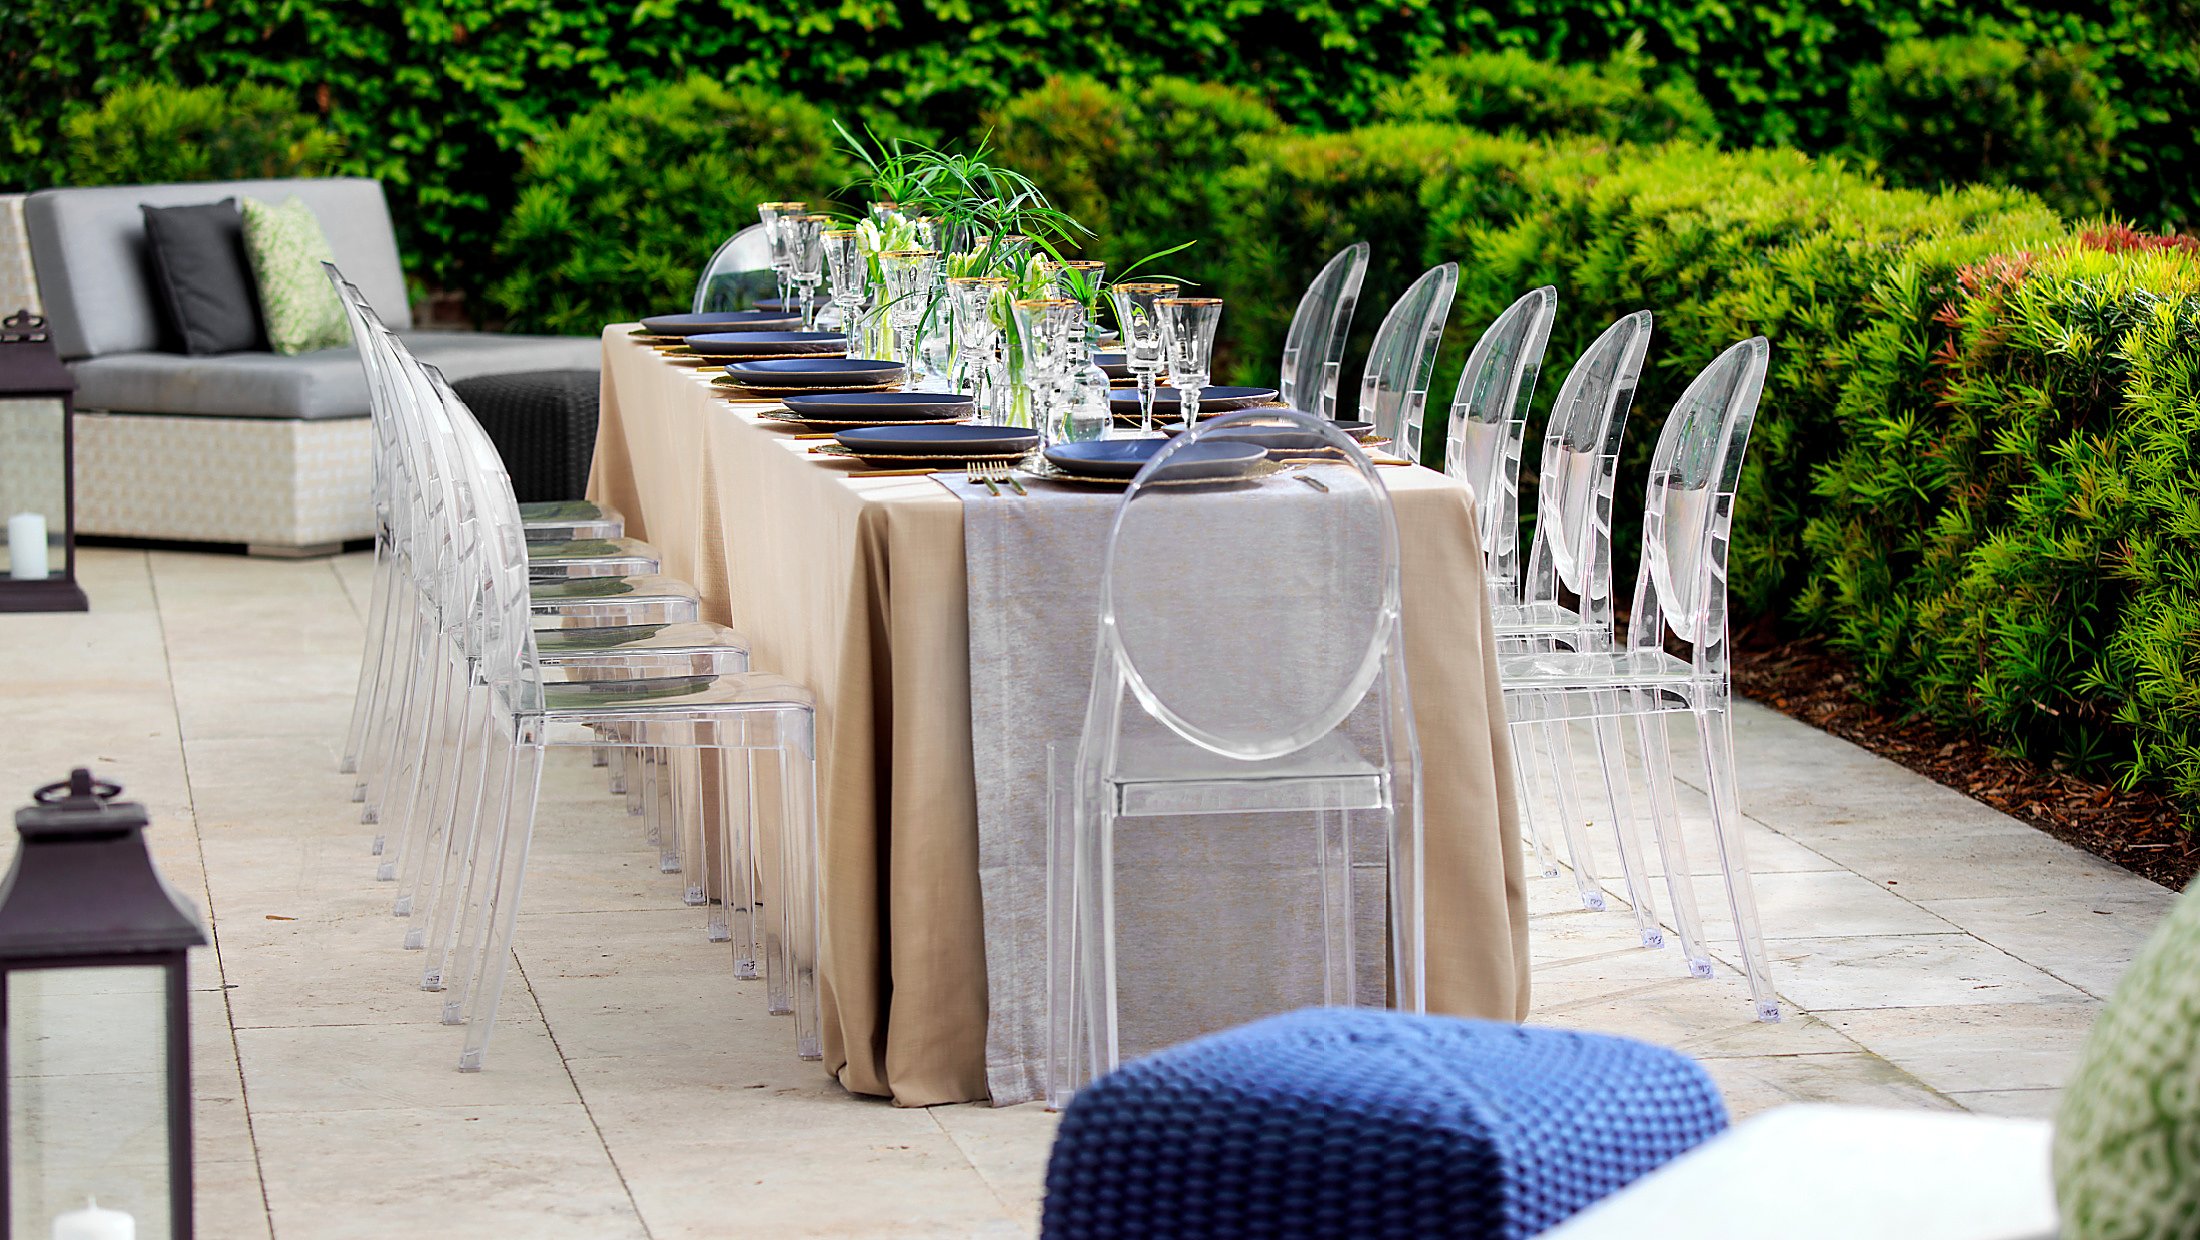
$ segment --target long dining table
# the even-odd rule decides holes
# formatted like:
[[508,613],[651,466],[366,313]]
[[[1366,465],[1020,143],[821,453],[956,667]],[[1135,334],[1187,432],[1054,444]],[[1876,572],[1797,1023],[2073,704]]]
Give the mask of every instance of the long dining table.
[[[1030,1097],[988,1064],[988,1042],[1007,1037],[988,974],[1027,963],[1004,953],[1044,951],[1044,938],[988,941],[988,851],[973,742],[973,683],[963,498],[931,477],[856,477],[860,463],[818,455],[790,424],[760,415],[776,403],[731,398],[712,369],[683,364],[619,323],[604,329],[601,408],[588,496],[625,514],[628,533],[657,546],[666,572],[696,585],[705,617],[746,636],[755,666],[807,684],[816,700],[823,922],[821,978],[825,1064],[848,1090],[914,1105]],[[1402,621],[1423,775],[1427,997],[1432,1012],[1518,1021],[1528,1008],[1528,947],[1523,862],[1487,595],[1470,491],[1440,472],[1414,466],[1381,470],[1395,513],[1404,573]]]

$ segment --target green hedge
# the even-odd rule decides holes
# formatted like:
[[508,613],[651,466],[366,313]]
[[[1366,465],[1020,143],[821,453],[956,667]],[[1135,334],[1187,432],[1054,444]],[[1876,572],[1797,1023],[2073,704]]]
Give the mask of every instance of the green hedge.
[[1219,218],[1235,207],[1220,194],[1221,172],[1242,162],[1246,140],[1282,131],[1282,121],[1259,97],[1240,89],[1163,76],[1121,92],[1090,78],[1056,78],[986,114],[974,139],[991,143],[995,160],[1032,178],[1056,204],[1093,230],[1083,247],[1091,256],[1108,260],[1112,271],[1190,240],[1194,245],[1144,270],[1179,275],[1203,286],[1212,285],[1223,270]]
[[1654,143],[1677,139],[1717,142],[1720,130],[1712,109],[1692,83],[1684,79],[1652,82],[1653,62],[1639,51],[1639,40],[1599,64],[1568,65],[1537,59],[1516,48],[1500,52],[1435,58],[1423,64],[1412,77],[1378,97],[1377,108],[1383,119],[1401,122],[1449,122],[1492,132],[1511,132],[1536,137],[1577,133],[1633,143]]
[[1802,582],[1808,471],[1839,447],[1833,413],[1848,377],[1850,342],[1870,321],[1865,297],[1893,258],[1925,240],[1976,237],[1984,247],[2027,244],[2059,235],[2063,226],[2037,201],[2016,191],[1980,188],[1942,195],[1884,189],[1836,162],[1776,151],[1725,153],[1684,144],[1655,148],[1610,147],[1585,138],[1545,145],[1434,125],[1276,140],[1229,178],[1232,198],[1244,207],[1226,221],[1225,329],[1247,381],[1272,368],[1301,281],[1332,251],[1358,239],[1375,245],[1350,357],[1358,358],[1386,307],[1419,271],[1442,260],[1461,262],[1461,287],[1431,394],[1427,443],[1437,452],[1453,386],[1467,350],[1496,313],[1528,287],[1553,282],[1562,299],[1540,402],[1548,402],[1566,365],[1612,318],[1647,307],[1657,315],[1656,336],[1630,439],[1630,470],[1646,460],[1654,429],[1689,378],[1728,343],[1762,331],[1776,346],[1738,518],[1733,581],[1738,612],[1778,611]]
[[625,92],[582,114],[528,150],[515,208],[497,240],[497,254],[506,273],[490,294],[513,330],[592,334],[605,324],[687,307],[702,262],[732,233],[757,221],[756,203],[784,199],[818,201],[847,184],[853,174],[822,109],[756,88],[733,89],[701,76],[681,84]]
[[[1731,583],[1737,615],[1770,615],[1819,634],[1858,662],[1871,693],[2043,759],[2165,786],[2200,805],[2200,384],[2200,245],[2106,225],[2075,230],[2030,194],[1993,186],[1934,193],[1886,188],[1839,161],[1774,151],[1723,152],[1683,143],[1641,149],[1582,139],[1540,143],[1424,124],[1258,141],[1227,183],[1241,210],[1226,219],[1226,324],[1248,380],[1269,370],[1298,284],[1335,248],[1361,238],[1376,244],[1356,346],[1414,274],[1438,260],[1462,263],[1462,285],[1432,395],[1431,426],[1440,426],[1463,355],[1494,315],[1527,287],[1553,282],[1561,300],[1538,404],[1546,406],[1571,359],[1613,317],[1646,306],[1658,315],[1654,345],[1629,431],[1621,514],[1639,501],[1639,475],[1669,406],[1689,377],[1732,340],[1764,332],[1775,346],[1736,521]],[[1623,522],[1621,562],[1633,562],[1632,534]]]
[[1941,246],[1892,268],[1871,297],[1874,326],[1859,344],[1858,380],[1838,412],[1847,447],[1819,471],[1808,535],[1814,565],[1798,614],[1859,663],[1871,688],[1937,719],[1987,733],[2034,757],[2166,784],[2188,805],[2200,800],[2200,507],[2200,439],[2200,255],[2106,229],[2039,249],[1967,254]]
[[2191,100],[2200,94],[2200,39],[2189,0],[1856,0],[1831,20],[1820,0],[1772,0],[1745,7],[1699,0],[1509,0],[1475,7],[1316,0],[1284,9],[1204,0],[1175,5],[1032,5],[1016,0],[927,5],[861,0],[826,7],[721,6],[658,0],[395,0],[368,6],[344,0],[34,0],[0,6],[0,103],[11,119],[0,149],[0,190],[58,183],[65,175],[64,117],[133,82],[267,83],[326,120],[346,146],[345,169],[387,180],[414,274],[477,295],[499,275],[491,243],[513,206],[522,150],[593,103],[627,88],[682,81],[696,71],[775,88],[873,119],[889,114],[942,135],[965,133],[980,115],[1065,69],[1121,85],[1172,74],[1248,87],[1295,125],[1350,125],[1374,119],[1380,95],[1430,56],[1517,48],[1542,59],[1597,63],[1641,38],[1643,52],[1702,92],[1729,144],[1833,149],[1848,140],[1850,66],[1878,61],[1890,42],[1986,30],[2036,48],[2094,47],[2118,139],[2110,181],[2117,211],[2151,226],[2200,220],[2200,163],[2191,128]]
[[1974,36],[1936,40],[1912,40],[1891,46],[1882,65],[1867,66],[1857,73],[1851,95],[1851,145],[1874,162],[1891,181],[1925,188],[1970,182],[2013,185],[2033,190],[2057,208],[2074,215],[2095,214],[2110,205],[2111,113],[2088,51],[2072,48],[2034,48],[2010,39]]
[[149,82],[124,87],[107,96],[99,108],[76,113],[66,119],[68,184],[97,185],[321,176],[334,169],[341,154],[341,142],[314,118],[301,113],[288,91],[251,83],[183,90]]

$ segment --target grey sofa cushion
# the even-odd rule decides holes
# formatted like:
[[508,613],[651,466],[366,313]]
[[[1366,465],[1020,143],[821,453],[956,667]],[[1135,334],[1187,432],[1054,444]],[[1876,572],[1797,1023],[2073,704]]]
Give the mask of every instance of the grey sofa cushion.
[[[356,350],[343,347],[284,357],[265,352],[196,357],[149,352],[102,355],[70,364],[79,385],[74,404],[80,409],[119,412],[288,419],[320,419],[364,416],[369,408],[363,368]],[[486,375],[600,368],[601,344],[598,337],[549,337],[467,332],[403,332],[400,336],[421,361],[438,367],[450,382]]]
[[60,352],[67,359],[148,352],[161,347],[161,322],[140,207],[198,204],[230,197],[252,197],[278,205],[293,195],[311,207],[329,238],[338,266],[365,293],[385,322],[402,331],[412,325],[390,214],[379,182],[365,179],[330,178],[45,189],[27,196],[23,209],[40,289]]

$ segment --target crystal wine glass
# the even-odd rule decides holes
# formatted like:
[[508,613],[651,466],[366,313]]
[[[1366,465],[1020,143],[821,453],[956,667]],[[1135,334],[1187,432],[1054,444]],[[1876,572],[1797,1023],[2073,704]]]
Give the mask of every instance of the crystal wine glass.
[[1032,424],[1040,433],[1042,444],[1064,439],[1069,427],[1057,425],[1068,411],[1062,407],[1068,373],[1072,332],[1083,311],[1076,301],[1055,298],[1023,299],[1014,303],[1014,314],[1032,408]]
[[1220,298],[1159,298],[1154,304],[1160,327],[1164,362],[1180,394],[1186,430],[1197,426],[1199,394],[1210,378],[1212,346],[1223,307]]
[[784,312],[788,300],[791,268],[791,259],[781,221],[792,216],[807,213],[808,203],[796,201],[759,203],[758,212],[764,229],[780,302],[779,309]]
[[881,253],[880,258],[897,346],[905,349],[907,373],[912,389],[916,386],[921,338],[919,327],[929,310],[939,256],[935,250],[898,250]]
[[1115,284],[1109,290],[1121,333],[1126,362],[1136,381],[1141,413],[1141,433],[1152,435],[1156,380],[1163,363],[1162,341],[1155,306],[1159,300],[1174,297],[1181,289],[1173,282],[1150,281]]
[[950,306],[955,326],[958,362],[954,385],[957,391],[984,399],[982,392],[999,329],[993,318],[993,299],[1008,287],[1008,281],[1002,277],[962,276],[949,278],[947,284]]
[[868,267],[860,242],[861,234],[857,229],[828,229],[821,234],[821,243],[831,282],[831,302],[840,316],[840,327],[850,338],[851,355],[856,352],[855,339],[860,307],[867,290]]
[[824,275],[824,253],[823,236],[830,219],[821,215],[799,215],[782,218],[779,226],[786,231],[791,281],[799,291],[801,322],[801,330],[808,332],[816,329],[815,292]]

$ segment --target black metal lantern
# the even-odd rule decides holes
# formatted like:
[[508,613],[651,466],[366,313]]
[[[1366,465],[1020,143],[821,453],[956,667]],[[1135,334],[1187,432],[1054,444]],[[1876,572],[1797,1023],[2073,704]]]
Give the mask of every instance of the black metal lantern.
[[78,768],[67,782],[38,789],[34,804],[16,812],[20,846],[0,889],[0,1210],[11,1237],[77,1240],[188,1240],[193,1234],[187,950],[208,941],[192,906],[160,878],[141,832],[149,823],[142,805],[116,800],[121,790]]
[[46,331],[46,319],[22,310],[0,322],[0,521],[5,521],[5,537],[0,544],[0,612],[87,610],[87,600],[76,580],[73,527],[73,393],[77,385]]

